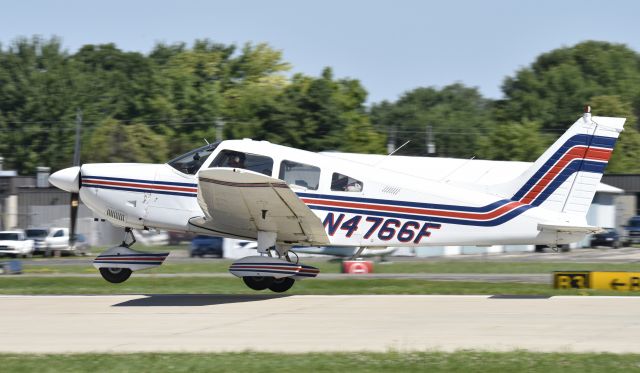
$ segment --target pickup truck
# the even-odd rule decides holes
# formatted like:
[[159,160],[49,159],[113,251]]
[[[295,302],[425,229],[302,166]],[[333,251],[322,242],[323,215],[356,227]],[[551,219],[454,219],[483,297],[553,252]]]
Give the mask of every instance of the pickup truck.
[[635,216],[628,220],[628,224],[624,228],[625,232],[625,236],[623,239],[625,246],[628,246],[636,243],[640,243],[640,216]]
[[76,255],[77,254],[87,255],[89,247],[88,243],[83,235],[77,234],[76,237],[76,244],[74,249],[69,246],[69,229],[62,227],[49,228],[49,233],[47,237],[45,237],[44,241],[46,248],[46,256],[50,256],[55,253]]
[[14,257],[22,256],[23,257],[28,257],[32,256],[34,249],[34,241],[27,238],[24,231],[20,230],[13,230],[9,231],[0,231],[0,255],[6,255]]
[[45,239],[49,234],[48,228],[28,228],[24,230],[28,239],[34,240],[34,248],[33,255],[39,254],[46,255],[46,246]]

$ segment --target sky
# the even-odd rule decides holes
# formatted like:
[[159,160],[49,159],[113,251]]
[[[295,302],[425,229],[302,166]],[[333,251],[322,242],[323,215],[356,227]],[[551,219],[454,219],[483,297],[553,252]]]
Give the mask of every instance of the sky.
[[256,1],[242,0],[213,1],[123,0],[94,1],[86,0],[21,0],[4,2],[0,12],[0,42],[5,47],[17,37],[39,35],[45,37],[58,36],[71,53],[86,44],[115,43],[120,49],[148,53],[157,42],[174,43],[206,38],[227,44],[237,44],[265,42],[283,52],[284,60],[292,64],[292,71],[317,76],[326,65],[332,67],[336,78],[358,78],[370,94],[367,102],[395,101],[405,92],[418,87],[434,86],[439,88],[457,82],[478,88],[486,98],[502,98],[501,85],[504,78],[529,65],[542,53],[588,40],[598,40],[624,44],[640,52],[640,29],[638,25],[640,2],[631,0],[553,0],[519,1],[495,0],[473,1],[452,0],[430,1],[323,0],[319,1],[287,0]]

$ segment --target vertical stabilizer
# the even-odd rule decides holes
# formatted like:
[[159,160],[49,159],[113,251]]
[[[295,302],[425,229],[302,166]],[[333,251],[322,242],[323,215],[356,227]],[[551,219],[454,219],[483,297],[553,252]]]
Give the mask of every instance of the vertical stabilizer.
[[551,147],[546,150],[527,171],[513,181],[501,186],[501,193],[511,196],[512,200],[555,211],[585,216],[592,201],[619,134],[623,129],[625,118],[591,116],[588,106],[582,118],[578,119]]

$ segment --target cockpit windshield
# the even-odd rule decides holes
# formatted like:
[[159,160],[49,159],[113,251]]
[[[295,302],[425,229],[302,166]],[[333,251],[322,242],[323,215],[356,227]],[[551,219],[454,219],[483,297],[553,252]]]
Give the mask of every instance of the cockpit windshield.
[[216,149],[220,142],[216,142],[191,151],[169,161],[168,164],[179,171],[188,174],[195,175],[212,152]]

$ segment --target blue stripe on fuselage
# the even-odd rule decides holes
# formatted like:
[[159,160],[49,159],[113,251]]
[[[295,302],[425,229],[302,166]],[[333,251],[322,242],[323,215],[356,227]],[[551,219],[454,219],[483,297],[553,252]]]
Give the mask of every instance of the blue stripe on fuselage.
[[[534,174],[513,196],[511,199],[515,201],[521,200],[530,190],[534,186],[541,180],[557,161],[562,158],[569,149],[575,146],[589,146],[613,149],[616,142],[616,138],[600,136],[595,136],[584,134],[579,134],[573,136],[566,141]],[[575,172],[580,169],[579,167],[572,172]],[[594,171],[586,171],[590,173]],[[555,189],[549,193],[550,195]]]
[[146,180],[123,178],[111,177],[99,176],[95,176],[83,175],[82,178],[103,180],[112,181],[133,182],[137,183],[152,184],[174,186],[180,186],[197,188],[198,185],[193,183],[170,182],[166,181]]
[[474,226],[496,226],[504,223],[516,217],[534,206],[528,205],[521,206],[503,215],[493,219],[484,221],[459,219],[435,216],[410,214],[359,209],[309,204],[308,207],[313,210],[319,210],[333,212],[351,213],[369,216],[375,216],[396,218],[422,221],[443,223]]
[[170,191],[165,191],[153,189],[130,188],[113,186],[108,186],[96,184],[84,183],[81,186],[86,187],[97,188],[115,190],[127,191],[145,193],[160,194],[181,196],[192,197],[197,197],[197,193],[186,193]]

